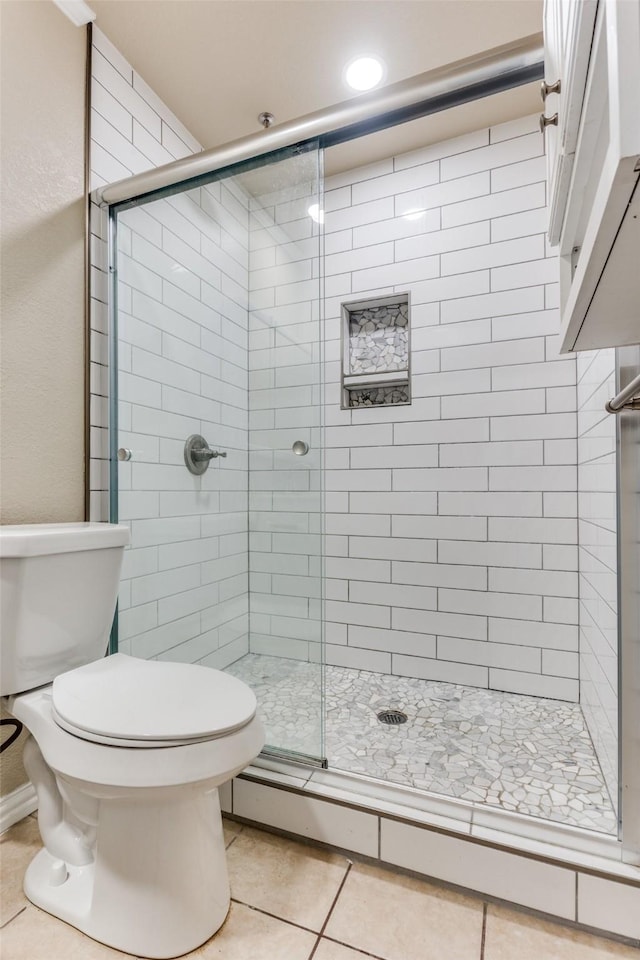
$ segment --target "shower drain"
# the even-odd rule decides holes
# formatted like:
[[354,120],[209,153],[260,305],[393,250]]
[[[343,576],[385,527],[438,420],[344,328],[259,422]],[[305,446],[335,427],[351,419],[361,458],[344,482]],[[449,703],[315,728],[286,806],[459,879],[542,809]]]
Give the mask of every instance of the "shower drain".
[[383,710],[377,714],[377,719],[382,723],[389,725],[398,725],[406,723],[408,718],[406,714],[399,710],[390,709],[388,710]]

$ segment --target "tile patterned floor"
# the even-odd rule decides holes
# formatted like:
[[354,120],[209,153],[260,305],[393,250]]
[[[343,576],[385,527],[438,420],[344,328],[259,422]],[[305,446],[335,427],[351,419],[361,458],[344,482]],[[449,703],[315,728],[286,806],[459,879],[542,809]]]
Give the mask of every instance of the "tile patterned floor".
[[[638,947],[615,942],[543,920],[386,869],[349,861],[344,857],[225,820],[225,830],[232,895],[231,913],[216,935],[186,957],[199,960],[422,960],[640,960]],[[96,942],[30,904],[22,892],[22,875],[39,844],[36,820],[32,816],[11,828],[1,837],[3,925],[0,935],[3,959],[16,960],[124,960],[129,956]]]
[[[326,667],[326,751],[329,767],[472,801],[611,834],[617,831],[616,817],[582,713],[578,704],[330,666]],[[271,744],[311,754],[319,753],[320,675],[319,665],[250,653],[228,669],[253,687]],[[384,726],[376,718],[382,708],[397,708],[408,714],[408,723],[394,727]]]

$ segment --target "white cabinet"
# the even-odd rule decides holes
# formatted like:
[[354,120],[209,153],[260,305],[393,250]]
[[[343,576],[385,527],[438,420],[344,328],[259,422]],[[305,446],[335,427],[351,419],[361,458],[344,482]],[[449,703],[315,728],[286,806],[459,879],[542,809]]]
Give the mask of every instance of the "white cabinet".
[[559,245],[563,351],[640,343],[640,62],[640,0],[546,0],[544,17],[545,35],[545,82],[550,85],[560,79],[560,92],[550,94],[544,107],[547,118],[558,113],[557,126],[546,126],[550,218],[549,241]]

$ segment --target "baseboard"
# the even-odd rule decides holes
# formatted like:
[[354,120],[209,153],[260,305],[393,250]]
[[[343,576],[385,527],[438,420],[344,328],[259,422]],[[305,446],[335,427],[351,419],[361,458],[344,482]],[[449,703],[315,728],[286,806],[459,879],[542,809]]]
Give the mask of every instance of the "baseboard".
[[36,792],[31,782],[27,782],[5,796],[0,797],[0,834],[37,809],[37,797]]

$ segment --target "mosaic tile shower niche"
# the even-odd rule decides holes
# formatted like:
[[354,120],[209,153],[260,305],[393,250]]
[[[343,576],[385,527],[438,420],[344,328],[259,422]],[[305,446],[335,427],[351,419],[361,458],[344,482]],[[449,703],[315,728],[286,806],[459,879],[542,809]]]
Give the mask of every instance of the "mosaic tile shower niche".
[[409,294],[395,294],[391,296],[343,304],[343,408],[406,404],[411,403],[410,386],[410,337]]

